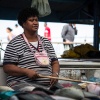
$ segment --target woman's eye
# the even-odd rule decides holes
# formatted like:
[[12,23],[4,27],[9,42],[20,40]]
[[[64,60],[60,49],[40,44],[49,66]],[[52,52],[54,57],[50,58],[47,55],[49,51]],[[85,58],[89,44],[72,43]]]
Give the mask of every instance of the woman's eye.
[[31,19],[28,21],[34,22],[32,21],[36,21],[37,23],[38,19]]
[[28,20],[32,22],[35,20],[31,19],[32,20]]

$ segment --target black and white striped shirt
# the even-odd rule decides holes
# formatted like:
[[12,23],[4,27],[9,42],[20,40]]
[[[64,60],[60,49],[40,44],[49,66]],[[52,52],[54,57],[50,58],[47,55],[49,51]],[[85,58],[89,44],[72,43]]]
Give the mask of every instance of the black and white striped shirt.
[[[48,39],[41,36],[39,36],[42,43],[42,45],[41,44],[38,44],[38,45],[40,52],[44,49],[42,47],[43,44],[44,48],[48,54],[50,62],[50,65],[46,67],[42,67],[37,65],[35,61],[34,55],[31,51],[29,47],[23,38],[22,35],[18,35],[18,36],[11,40],[8,44],[6,48],[6,49],[4,57],[3,65],[8,64],[14,64],[22,68],[27,68],[35,70],[39,73],[45,75],[51,75],[52,71],[52,69],[51,62],[57,60],[57,58],[53,47],[51,43]],[[44,84],[45,83],[49,83],[50,81],[50,79],[44,78],[38,78],[34,80],[30,79],[26,76],[22,76],[18,77],[8,75],[7,78],[7,84],[8,84],[13,81],[17,80],[21,80],[29,82],[38,82],[42,84],[42,83]],[[34,53],[37,51],[33,48],[32,48]]]

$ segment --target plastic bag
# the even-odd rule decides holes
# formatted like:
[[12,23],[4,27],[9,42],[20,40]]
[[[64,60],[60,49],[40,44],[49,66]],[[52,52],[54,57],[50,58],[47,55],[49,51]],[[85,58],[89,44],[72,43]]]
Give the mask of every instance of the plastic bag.
[[39,17],[43,17],[48,15],[52,12],[51,11],[48,0],[32,0],[31,7],[32,7],[36,8],[39,12]]

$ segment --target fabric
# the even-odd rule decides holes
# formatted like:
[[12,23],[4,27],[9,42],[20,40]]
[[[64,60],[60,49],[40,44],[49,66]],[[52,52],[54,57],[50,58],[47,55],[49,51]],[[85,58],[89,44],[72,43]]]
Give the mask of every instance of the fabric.
[[[39,73],[45,75],[51,75],[52,70],[51,66],[51,62],[57,60],[56,53],[55,55],[54,49],[50,41],[47,39],[43,37],[39,36],[41,40],[43,45],[44,45],[44,48],[48,54],[50,62],[50,65],[46,67],[42,67],[37,65],[33,54],[32,53],[29,47],[26,43],[21,35],[18,35],[17,37],[8,43],[5,53],[4,58],[3,65],[8,64],[14,64],[21,67],[22,68],[27,68],[36,70]],[[10,83],[10,85],[13,84],[14,81],[19,80],[30,82],[40,82],[42,84],[48,85],[50,81],[50,79],[46,78],[39,78],[34,80],[30,79],[29,78],[25,76],[16,77],[12,76],[14,77],[8,75],[7,78],[7,83],[8,87]],[[38,47],[40,51],[40,53],[43,49],[41,44],[38,44]],[[36,52],[36,49],[32,48],[34,53]]]
[[33,46],[37,48],[38,44],[38,40],[37,42],[30,42]]
[[1,92],[0,93],[0,100],[7,100],[12,96],[20,92],[16,91],[3,91]]
[[48,0],[32,0],[31,8],[32,7],[36,7],[34,8],[38,9],[39,13],[39,16],[42,17],[49,15],[51,12],[51,11]]

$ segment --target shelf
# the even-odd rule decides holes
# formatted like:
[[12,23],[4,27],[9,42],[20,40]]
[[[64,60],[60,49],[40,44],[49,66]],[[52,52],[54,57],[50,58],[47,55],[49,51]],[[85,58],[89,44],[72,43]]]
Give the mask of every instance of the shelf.
[[100,59],[57,59],[59,60],[60,68],[64,68],[71,69],[69,68],[73,69],[71,68],[76,69],[100,69]]

